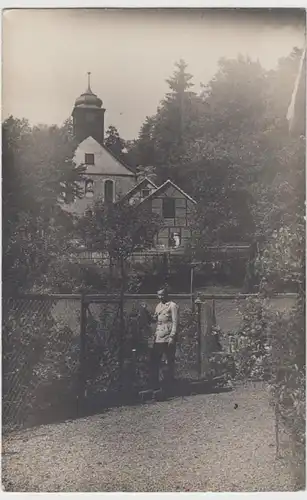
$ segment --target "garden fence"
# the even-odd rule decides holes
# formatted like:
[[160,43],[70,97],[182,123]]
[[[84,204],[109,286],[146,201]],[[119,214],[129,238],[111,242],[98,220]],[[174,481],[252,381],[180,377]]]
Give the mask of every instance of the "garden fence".
[[[148,382],[149,351],[154,325],[150,326],[141,303],[145,302],[149,311],[153,312],[156,302],[156,295],[125,294],[121,296],[96,294],[43,294],[39,295],[29,294],[23,296],[3,299],[2,350],[2,415],[4,431],[41,422],[46,414],[49,420],[76,416],[80,414],[85,400],[97,401],[97,405],[103,404],[108,405],[111,397],[119,394],[123,396],[146,387]],[[179,305],[180,314],[178,347],[176,354],[176,378],[197,380],[206,374],[206,359],[204,354],[208,347],[205,340],[206,331],[212,322],[217,323],[231,340],[231,333],[240,328],[241,317],[236,308],[237,302],[245,299],[247,295],[201,295],[200,301],[190,294],[176,294],[169,297]],[[272,307],[289,308],[295,296],[289,294],[272,299]],[[223,345],[227,353],[230,346]]]

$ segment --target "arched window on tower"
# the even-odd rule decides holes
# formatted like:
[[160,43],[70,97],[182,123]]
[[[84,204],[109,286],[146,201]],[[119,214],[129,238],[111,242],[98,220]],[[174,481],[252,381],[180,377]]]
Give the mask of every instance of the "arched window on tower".
[[112,180],[106,180],[104,184],[104,202],[107,203],[113,203],[114,201],[114,181]]

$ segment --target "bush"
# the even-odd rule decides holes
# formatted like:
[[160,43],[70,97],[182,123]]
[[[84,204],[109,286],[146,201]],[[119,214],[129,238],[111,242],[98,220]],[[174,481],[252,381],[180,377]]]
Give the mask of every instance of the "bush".
[[305,444],[305,382],[306,378],[305,369],[305,344],[304,305],[303,300],[299,299],[297,303],[288,313],[280,314],[276,314],[276,321],[270,325],[270,339],[272,347],[272,362],[271,393],[275,401],[278,405],[282,420],[296,443]]
[[268,339],[268,333],[267,329],[271,319],[271,312],[268,307],[266,299],[259,297],[250,297],[245,300],[243,305],[239,304],[239,311],[242,317],[242,328],[233,334],[234,348],[234,354],[236,369],[236,378],[240,380],[252,379],[253,380],[268,380],[271,371],[270,367],[271,363],[271,348]]
[[[4,425],[10,426],[22,421],[27,421],[28,417],[36,415],[43,409],[58,405],[59,401],[66,402],[75,400],[77,395],[77,381],[79,362],[79,337],[67,324],[67,320],[54,310],[55,303],[51,301],[37,301],[21,299],[5,301],[3,309],[3,329],[2,333],[3,345],[3,411]],[[76,312],[73,307],[69,312],[71,318]]]
[[179,340],[176,358],[176,370],[179,377],[188,379],[197,377],[197,318],[195,313],[191,311],[191,309],[187,307],[180,312]]
[[297,303],[289,311],[275,312],[268,308],[268,300],[260,297],[247,299],[241,309],[243,324],[242,328],[234,335],[235,341],[235,357],[237,378],[243,380],[253,379],[268,381],[268,386],[271,397],[271,403],[275,408],[277,415],[291,439],[295,458],[299,465],[300,484],[304,484],[306,406],[305,391],[306,378],[305,365],[305,306],[304,297],[298,296]]

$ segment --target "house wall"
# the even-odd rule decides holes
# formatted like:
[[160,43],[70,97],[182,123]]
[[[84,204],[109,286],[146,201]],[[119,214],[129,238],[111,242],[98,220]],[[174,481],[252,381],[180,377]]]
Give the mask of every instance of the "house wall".
[[[120,198],[124,194],[134,187],[135,182],[133,177],[124,177],[113,175],[93,175],[85,173],[85,178],[80,184],[83,191],[83,198],[75,200],[75,202],[71,204],[66,206],[67,211],[80,215],[84,214],[85,210],[93,205],[96,201],[100,200],[104,201],[104,184],[106,180],[112,180],[114,183],[114,201]],[[87,197],[85,191],[85,183],[90,179],[93,183],[93,197]]]
[[175,218],[163,218],[163,226],[156,238],[156,245],[166,248],[171,246],[170,241],[172,233],[179,233],[181,243],[180,247],[184,247],[191,241],[191,216],[192,208],[194,204],[179,191],[174,189],[175,188],[171,187],[151,200],[152,211],[162,217],[163,217],[163,198],[173,198],[175,201]]
[[91,153],[95,155],[95,165],[87,165],[87,173],[92,174],[113,174],[132,177],[136,183],[136,175],[127,168],[111,154],[99,143],[91,137],[89,137],[80,143],[76,149],[75,154],[74,160],[77,166],[85,163],[85,153]]
[[[115,201],[132,189],[136,182],[136,176],[103,147],[93,137],[88,137],[83,142],[78,145],[75,152],[74,161],[76,165],[83,165],[87,168],[84,174],[84,179],[80,183],[83,193],[83,197],[66,206],[66,210],[77,215],[83,215],[86,209],[91,207],[95,201],[101,200],[104,201],[104,193],[105,181],[110,180],[114,181],[114,195],[113,200]],[[88,180],[93,181],[93,195],[90,197],[86,195],[85,185]],[[94,165],[85,165],[85,154],[94,154]]]

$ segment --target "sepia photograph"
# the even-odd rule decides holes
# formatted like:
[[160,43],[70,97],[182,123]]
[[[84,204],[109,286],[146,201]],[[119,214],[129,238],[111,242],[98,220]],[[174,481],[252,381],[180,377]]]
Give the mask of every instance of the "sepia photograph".
[[3,492],[296,492],[305,490],[306,363],[305,298],[306,10],[297,8],[19,8],[2,10],[2,439],[1,482]]

